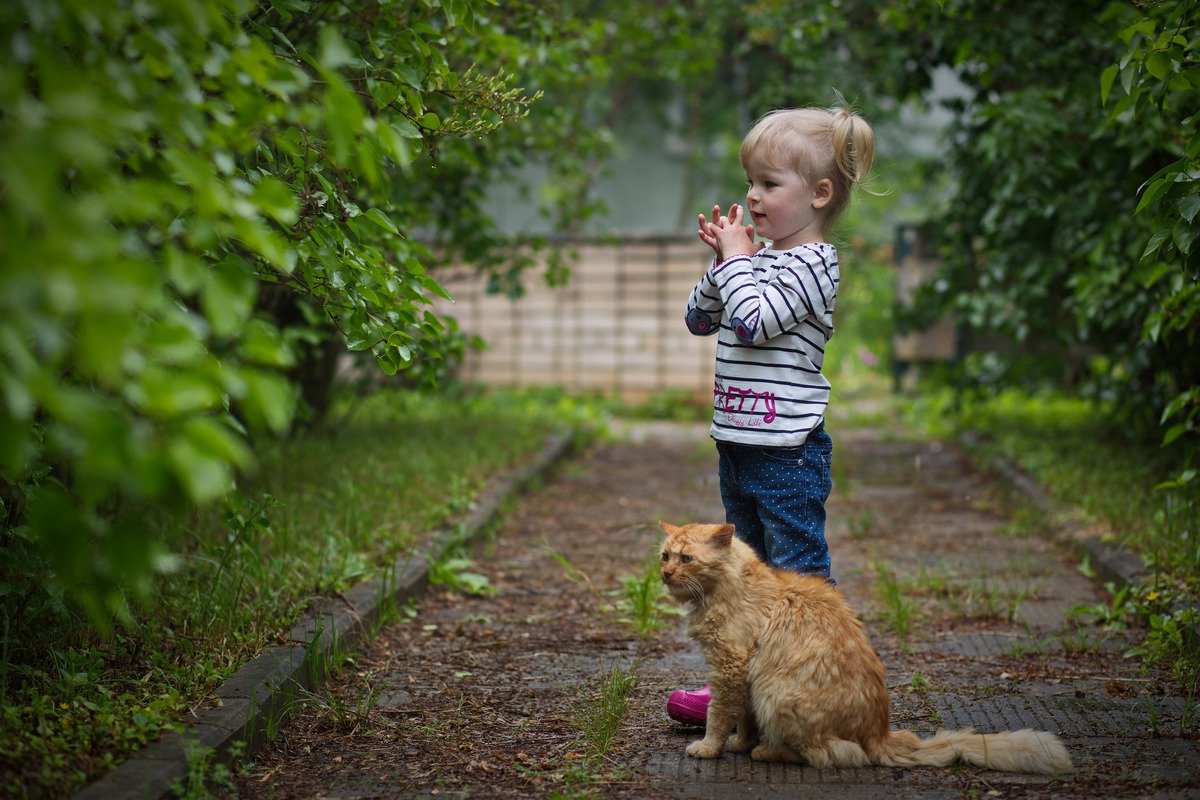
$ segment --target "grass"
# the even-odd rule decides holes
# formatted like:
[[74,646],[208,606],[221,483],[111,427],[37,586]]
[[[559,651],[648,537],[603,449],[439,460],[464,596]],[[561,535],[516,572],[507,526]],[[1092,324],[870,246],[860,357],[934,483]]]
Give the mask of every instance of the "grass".
[[654,557],[645,561],[640,572],[622,578],[621,596],[616,601],[615,608],[624,615],[622,620],[631,626],[640,638],[645,638],[668,624],[669,619],[681,616],[684,612],[679,606],[669,600],[660,574],[657,550]]
[[[669,600],[660,575],[657,549],[652,557],[645,559],[639,572],[622,577],[622,586],[608,594],[616,598],[601,605],[602,610],[621,614],[621,622],[628,625],[642,638],[648,637],[668,624],[670,618],[682,616],[685,612],[676,604]],[[550,558],[560,565],[571,581],[587,589],[600,600],[604,598],[587,575],[578,569],[563,553],[544,542],[543,549]]]
[[[982,620],[989,619],[1013,622],[1018,619],[1021,605],[1030,597],[1031,591],[1017,576],[1010,574],[1000,574],[996,576],[981,574],[964,576],[940,570],[932,570],[922,565],[915,579],[907,587],[920,594],[935,598],[958,618]],[[1023,569],[1021,575],[1027,575]]]
[[[918,669],[913,674],[910,680],[910,691],[920,697],[932,726],[939,727],[943,724],[940,714],[934,705],[931,695],[935,688],[929,678]],[[937,691],[944,691],[944,687],[937,687]]]
[[600,665],[594,684],[581,690],[571,714],[571,722],[581,733],[584,752],[590,760],[599,761],[607,755],[618,733],[628,710],[629,697],[637,684],[636,666],[624,671],[618,664]]
[[[297,621],[310,598],[343,590],[360,580],[381,573],[423,541],[430,530],[463,513],[490,477],[540,448],[550,430],[595,421],[594,406],[556,393],[422,394],[392,390],[357,402],[353,414],[335,416],[329,425],[289,441],[261,448],[259,471],[242,479],[239,493],[225,503],[182,517],[155,510],[146,511],[168,551],[178,556],[178,569],[158,580],[154,605],[139,610],[133,623],[106,638],[94,633],[54,590],[0,593],[0,796],[64,798],[102,774],[209,698],[215,686]],[[470,573],[461,564],[444,563],[449,581],[469,585]]]
[[848,521],[849,534],[853,540],[861,542],[867,539],[872,533],[876,526],[878,515],[874,508],[866,507],[852,513]]
[[876,587],[882,603],[884,621],[901,640],[907,639],[912,630],[917,613],[916,604],[905,596],[895,575],[882,562],[873,562],[871,566],[876,575]]
[[581,735],[573,750],[564,756],[565,762],[560,772],[567,791],[553,793],[550,797],[562,799],[592,797],[603,783],[620,778],[621,766],[610,763],[608,756],[628,712],[629,699],[637,684],[637,663],[626,670],[616,663],[601,664],[594,682],[580,689],[568,713],[570,723]]

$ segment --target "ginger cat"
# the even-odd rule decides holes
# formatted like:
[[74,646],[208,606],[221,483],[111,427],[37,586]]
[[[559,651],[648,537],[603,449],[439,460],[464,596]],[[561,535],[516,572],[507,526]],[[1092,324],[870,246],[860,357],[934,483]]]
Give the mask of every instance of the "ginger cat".
[[661,576],[672,598],[689,606],[689,635],[700,644],[709,667],[712,696],[704,738],[687,746],[688,756],[717,759],[724,752],[750,752],[752,759],[767,761],[805,761],[816,767],[905,766],[946,766],[958,761],[997,770],[1053,774],[1070,770],[1070,757],[1058,737],[1048,732],[1026,730],[983,735],[970,730],[941,731],[926,741],[909,731],[889,729],[889,704],[884,667],[845,597],[822,577],[801,575],[767,566],[748,545],[733,537],[734,525],[692,524],[680,527],[659,523],[667,535],[661,553]]

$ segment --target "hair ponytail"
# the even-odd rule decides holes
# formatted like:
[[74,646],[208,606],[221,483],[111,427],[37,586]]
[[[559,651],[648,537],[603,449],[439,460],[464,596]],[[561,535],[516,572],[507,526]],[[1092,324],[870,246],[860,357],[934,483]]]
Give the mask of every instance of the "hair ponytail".
[[862,185],[868,176],[874,157],[874,139],[873,132],[866,120],[853,112],[849,106],[843,104],[830,109],[833,119],[832,138],[834,161],[840,173],[849,181],[854,184]]

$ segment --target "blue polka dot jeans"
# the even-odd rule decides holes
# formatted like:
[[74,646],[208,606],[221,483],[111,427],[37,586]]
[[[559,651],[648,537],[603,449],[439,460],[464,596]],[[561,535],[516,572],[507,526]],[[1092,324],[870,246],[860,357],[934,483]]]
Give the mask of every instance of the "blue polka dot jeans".
[[737,536],[751,546],[765,562],[773,566],[802,573],[830,576],[830,555],[825,536],[825,503],[832,489],[831,467],[832,441],[822,424],[811,433],[803,445],[793,448],[779,448],[718,442],[720,490],[728,522],[735,525]]

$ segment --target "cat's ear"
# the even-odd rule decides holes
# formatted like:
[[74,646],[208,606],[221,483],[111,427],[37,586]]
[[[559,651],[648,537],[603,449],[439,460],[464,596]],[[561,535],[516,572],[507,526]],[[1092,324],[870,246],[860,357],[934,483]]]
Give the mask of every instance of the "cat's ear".
[[735,526],[731,524],[725,524],[716,529],[709,539],[709,543],[716,547],[722,548],[730,546],[735,530]]
[[667,534],[670,535],[678,532],[678,528],[664,521],[660,520],[659,524],[661,529]]

